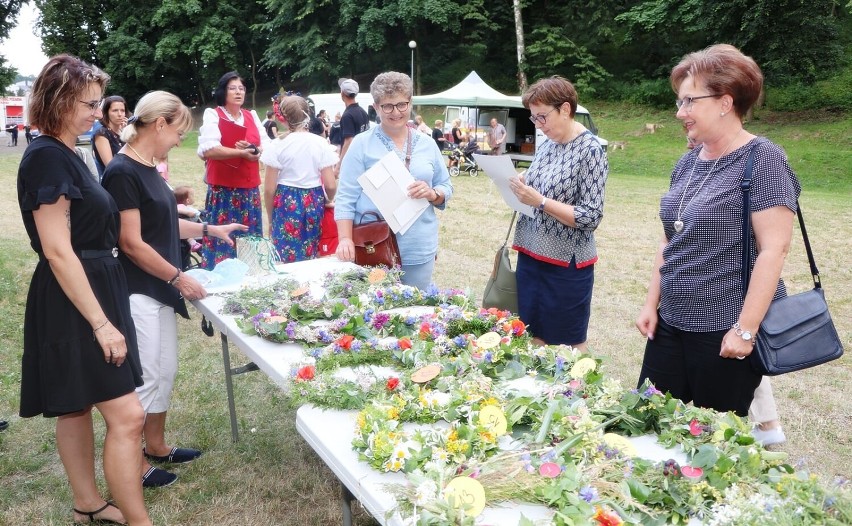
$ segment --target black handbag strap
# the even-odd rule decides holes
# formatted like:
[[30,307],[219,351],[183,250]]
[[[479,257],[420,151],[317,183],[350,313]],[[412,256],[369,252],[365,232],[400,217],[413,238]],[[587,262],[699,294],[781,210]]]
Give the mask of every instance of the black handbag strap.
[[[743,194],[743,205],[742,220],[743,226],[742,243],[743,247],[742,258],[742,280],[743,298],[746,295],[751,275],[750,257],[751,249],[750,193],[753,172],[755,150],[754,146],[750,151],[740,186]],[[800,204],[797,200],[797,215],[806,251],[815,288],[821,288],[820,278],[807,233]]]

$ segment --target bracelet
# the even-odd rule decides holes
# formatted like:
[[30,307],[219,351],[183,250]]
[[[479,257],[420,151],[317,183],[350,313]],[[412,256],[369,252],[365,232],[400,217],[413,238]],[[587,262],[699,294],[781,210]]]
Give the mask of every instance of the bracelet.
[[208,223],[206,222],[202,222],[202,238],[207,238],[208,236]]
[[176,286],[180,279],[181,270],[177,268],[177,272],[175,276],[171,279],[167,281],[167,284]]
[[109,321],[107,318],[101,325],[94,329],[93,330],[93,335],[99,330],[106,326],[109,322]]
[[435,196],[434,200],[430,201],[433,203],[436,202],[440,199],[440,195],[435,188],[432,188],[433,192],[434,192]]

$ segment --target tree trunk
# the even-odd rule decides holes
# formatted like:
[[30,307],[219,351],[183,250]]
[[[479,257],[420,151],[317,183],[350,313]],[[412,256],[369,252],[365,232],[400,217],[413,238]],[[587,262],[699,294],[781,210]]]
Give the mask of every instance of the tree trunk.
[[516,34],[518,71],[517,75],[519,90],[523,93],[527,88],[527,80],[525,72],[525,54],[524,33],[520,0],[513,0],[513,5]]

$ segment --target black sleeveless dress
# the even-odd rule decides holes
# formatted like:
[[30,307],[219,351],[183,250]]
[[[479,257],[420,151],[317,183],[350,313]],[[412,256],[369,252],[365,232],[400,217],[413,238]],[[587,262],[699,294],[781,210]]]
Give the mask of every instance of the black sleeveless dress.
[[[31,281],[25,312],[21,386],[20,415],[53,417],[81,410],[92,404],[113,399],[134,391],[142,382],[142,372],[130,308],[126,278],[120,262],[108,252],[117,246],[120,224],[118,210],[112,198],[91,176],[86,166],[71,149],[50,136],[38,136],[27,149],[20,164],[17,183],[19,203],[23,220],[32,248],[40,257]],[[125,336],[128,352],[126,362],[120,368],[105,362],[102,349],[94,339],[91,327],[64,293],[43,253],[32,212],[44,204],[53,204],[63,196],[71,200],[70,211],[71,243],[83,266],[90,286],[109,320]]]

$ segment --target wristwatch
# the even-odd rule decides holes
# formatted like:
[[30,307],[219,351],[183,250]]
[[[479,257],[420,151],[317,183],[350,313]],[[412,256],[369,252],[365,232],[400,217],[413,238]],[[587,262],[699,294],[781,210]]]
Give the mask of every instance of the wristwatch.
[[540,211],[544,211],[545,206],[547,199],[546,197],[543,197],[541,204],[538,206],[538,210]]
[[734,323],[733,328],[735,329],[735,333],[739,336],[744,340],[753,344],[754,342],[752,333],[750,331],[742,329],[739,323]]

